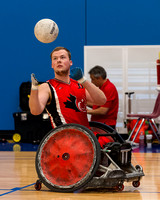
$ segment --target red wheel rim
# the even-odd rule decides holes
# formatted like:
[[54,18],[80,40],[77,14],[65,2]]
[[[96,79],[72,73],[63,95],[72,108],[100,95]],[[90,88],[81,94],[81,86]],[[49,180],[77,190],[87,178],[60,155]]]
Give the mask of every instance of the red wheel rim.
[[47,141],[44,145],[42,150],[41,153],[40,163],[43,174],[48,181],[54,185],[61,186],[70,186],[75,184],[83,179],[85,179],[86,175],[91,171],[94,165],[95,160],[93,143],[92,142],[90,138],[83,132],[76,129],[66,129],[58,132],[52,135]]

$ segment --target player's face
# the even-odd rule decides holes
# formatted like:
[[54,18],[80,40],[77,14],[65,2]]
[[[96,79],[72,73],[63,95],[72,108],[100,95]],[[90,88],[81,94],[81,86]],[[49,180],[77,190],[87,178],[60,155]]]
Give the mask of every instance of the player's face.
[[69,75],[70,67],[72,65],[72,61],[69,58],[67,51],[63,50],[61,50],[53,52],[52,57],[52,68],[54,69],[55,73],[56,74],[60,76],[67,75]]
[[91,74],[90,76],[91,80],[91,81],[95,86],[99,87],[100,85],[100,83],[99,78],[93,77],[95,76]]

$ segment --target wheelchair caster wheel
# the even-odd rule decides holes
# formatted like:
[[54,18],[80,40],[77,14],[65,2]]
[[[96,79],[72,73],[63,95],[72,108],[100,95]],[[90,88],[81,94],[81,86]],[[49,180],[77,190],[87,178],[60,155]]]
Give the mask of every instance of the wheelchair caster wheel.
[[41,190],[42,186],[42,184],[40,180],[37,180],[34,186],[37,191]]
[[143,170],[143,169],[140,165],[136,165],[135,167],[138,172],[142,172]]
[[132,184],[134,187],[139,187],[140,185],[140,181],[133,181]]
[[117,191],[123,191],[124,189],[124,185],[122,183],[121,185],[117,185],[116,188]]

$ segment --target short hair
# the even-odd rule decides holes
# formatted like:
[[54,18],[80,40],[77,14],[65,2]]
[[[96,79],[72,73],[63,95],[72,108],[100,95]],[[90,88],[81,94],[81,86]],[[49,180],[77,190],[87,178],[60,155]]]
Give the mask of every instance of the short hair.
[[71,53],[67,48],[63,47],[57,47],[51,52],[50,56],[52,60],[52,55],[55,51],[64,50],[68,53],[69,59],[70,61],[71,59]]
[[91,68],[89,72],[88,71],[89,74],[94,76],[96,78],[102,77],[102,79],[106,79],[107,75],[107,73],[104,68],[98,65],[94,66],[96,67]]

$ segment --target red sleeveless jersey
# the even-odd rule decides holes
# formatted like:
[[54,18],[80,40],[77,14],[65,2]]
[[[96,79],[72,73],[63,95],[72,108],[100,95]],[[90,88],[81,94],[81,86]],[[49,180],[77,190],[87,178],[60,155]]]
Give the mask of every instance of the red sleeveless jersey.
[[[48,112],[51,122],[53,128],[63,124],[73,123],[80,124],[90,129],[88,119],[87,117],[86,104],[87,103],[86,98],[85,90],[82,85],[81,85],[76,81],[72,79],[70,79],[70,83],[68,84],[59,80],[55,79],[50,79],[52,80],[47,81],[49,85],[51,91],[52,97],[50,104],[46,106],[46,111]],[[99,139],[98,140],[102,148],[106,143],[110,142],[110,138],[109,140],[108,138],[103,136],[104,137],[99,137]],[[98,133],[96,132],[92,132],[96,135]]]
[[54,128],[60,125],[64,124],[73,123],[80,124],[88,128],[89,128],[89,124],[87,116],[86,105],[86,97],[85,90],[82,85],[81,85],[76,81],[72,79],[70,79],[70,83],[68,84],[62,81],[55,79],[51,79],[47,81],[49,85],[51,91],[52,97],[50,104],[46,106],[46,109],[48,113],[51,120],[52,127]]

